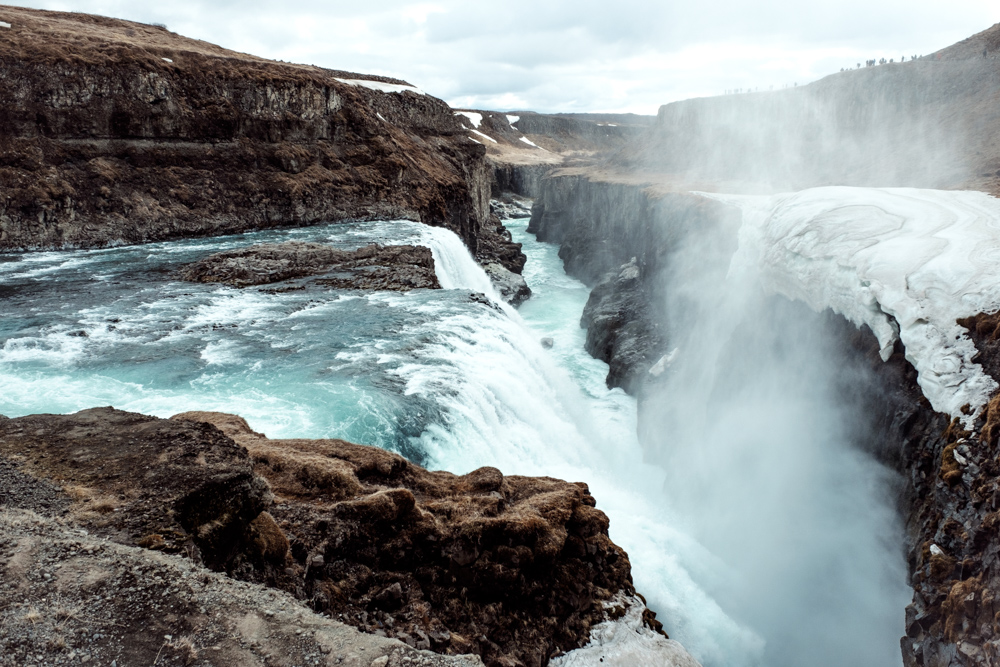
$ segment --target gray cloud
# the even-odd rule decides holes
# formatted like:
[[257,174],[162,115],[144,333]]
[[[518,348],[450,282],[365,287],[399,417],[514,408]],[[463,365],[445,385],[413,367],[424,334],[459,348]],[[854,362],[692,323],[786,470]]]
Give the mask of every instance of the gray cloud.
[[454,0],[390,0],[375,2],[303,0],[292,5],[271,0],[179,0],[160,4],[119,0],[13,0],[12,4],[102,14],[146,22],[161,22],[176,32],[265,57],[400,77],[458,106],[528,108],[544,111],[620,110],[653,113],[660,104],[685,97],[718,94],[727,89],[802,84],[868,58],[928,53],[1000,22],[1000,5],[993,0],[863,0],[816,3],[787,0],[703,0],[699,2],[623,0],[613,4],[594,0],[565,1],[511,0],[501,3],[471,3]]

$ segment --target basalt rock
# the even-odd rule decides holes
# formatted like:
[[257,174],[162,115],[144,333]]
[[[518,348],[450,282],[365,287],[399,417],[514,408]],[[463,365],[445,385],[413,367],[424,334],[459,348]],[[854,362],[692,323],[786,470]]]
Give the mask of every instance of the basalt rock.
[[[427,471],[390,452],[336,440],[271,440],[251,430],[240,417],[215,413],[184,413],[173,420],[210,422],[249,450],[256,472],[269,480],[277,499],[270,511],[292,546],[286,567],[235,567],[234,574],[296,591],[317,609],[370,632],[396,637],[416,647],[447,653],[477,653],[487,665],[545,665],[550,657],[587,643],[590,628],[607,617],[603,604],[619,591],[633,592],[628,556],[607,537],[608,518],[596,508],[586,485],[545,478],[506,476],[494,468],[482,468],[465,475]],[[659,630],[654,617],[647,622]]]
[[6,93],[0,101],[0,183],[6,196],[0,211],[0,250],[91,247],[230,233],[281,226],[300,226],[341,220],[406,218],[452,229],[479,259],[498,261],[517,273],[524,258],[517,245],[499,235],[489,211],[491,172],[482,146],[470,140],[447,104],[397,80],[266,60],[177,35],[161,27],[76,13],[62,13],[5,7],[0,15],[11,27],[0,31],[0,76]]
[[522,275],[509,271],[501,264],[494,262],[483,264],[484,270],[490,278],[499,295],[508,303],[516,307],[522,303],[531,296],[531,291]]
[[609,387],[620,387],[634,395],[652,366],[665,352],[666,340],[660,330],[653,299],[644,286],[637,260],[633,258],[616,271],[608,273],[592,290],[582,315],[580,325],[587,329],[585,348],[592,356],[609,364],[606,382]]
[[219,282],[238,287],[269,284],[292,279],[323,275],[315,282],[343,289],[382,290],[406,291],[419,288],[439,289],[440,285],[435,274],[433,256],[428,248],[420,246],[384,246],[372,244],[350,252],[319,243],[287,242],[278,244],[263,244],[216,253],[183,268],[179,274],[182,279],[194,282]]

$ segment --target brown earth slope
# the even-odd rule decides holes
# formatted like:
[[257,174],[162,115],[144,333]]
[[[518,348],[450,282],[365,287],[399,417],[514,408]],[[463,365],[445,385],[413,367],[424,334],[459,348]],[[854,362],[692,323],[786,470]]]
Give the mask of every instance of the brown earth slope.
[[391,79],[269,61],[170,33],[164,28],[89,15],[0,7],[0,19],[12,25],[0,34],[0,150],[0,250],[52,247],[90,247],[351,219],[408,218],[454,230],[480,259],[495,260],[518,273],[524,257],[489,214],[490,175],[483,147],[470,140],[446,103],[406,87],[399,92],[373,90],[372,83],[405,84]]

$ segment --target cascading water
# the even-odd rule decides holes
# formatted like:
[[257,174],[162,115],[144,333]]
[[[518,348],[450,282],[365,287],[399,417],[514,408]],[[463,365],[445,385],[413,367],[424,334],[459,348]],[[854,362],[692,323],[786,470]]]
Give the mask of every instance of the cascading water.
[[[629,552],[636,583],[672,634],[707,665],[757,665],[762,643],[758,636],[729,617],[705,591],[703,583],[724,579],[722,563],[684,533],[663,500],[663,472],[644,464],[635,431],[635,400],[603,385],[607,367],[585,354],[579,320],[588,289],[564,275],[555,247],[535,242],[519,221],[512,226],[530,258],[525,274],[536,295],[520,312],[472,296],[471,290],[493,293],[487,278],[453,233],[408,222],[358,223],[102,250],[3,256],[0,262],[6,316],[0,322],[0,414],[14,416],[42,412],[68,412],[103,404],[165,417],[192,408],[242,414],[252,427],[273,437],[337,437],[396,450],[427,466],[461,472],[492,464],[509,474],[547,475],[588,482],[611,523],[612,538]],[[177,267],[211,253],[254,242],[315,241],[354,248],[367,243],[422,243],[432,248],[443,289],[395,293],[362,293],[313,288],[276,294],[263,287],[243,289],[179,282],[172,277]],[[555,339],[551,351],[539,345],[543,335]]]
[[664,488],[681,526],[719,558],[729,576],[718,582],[695,577],[733,618],[746,623],[766,640],[761,664],[772,666],[871,666],[901,664],[899,638],[903,633],[903,610],[911,593],[906,585],[902,532],[894,497],[895,476],[858,447],[867,435],[864,408],[848,398],[869,380],[851,365],[823,316],[781,297],[767,296],[753,268],[730,263],[735,247],[735,229],[711,235],[703,230],[674,252],[665,277],[669,334],[677,350],[659,385],[645,399],[641,429],[648,460],[660,464],[668,477]]
[[[668,448],[649,466],[636,436],[636,401],[603,385],[607,367],[585,354],[579,320],[589,290],[563,273],[556,247],[538,243],[525,232],[525,221],[513,221],[511,231],[530,257],[524,275],[536,294],[518,312],[498,302],[489,281],[454,233],[409,222],[359,223],[104,250],[5,256],[0,261],[6,317],[0,323],[0,413],[10,416],[108,405],[163,416],[195,408],[234,412],[271,437],[338,437],[395,450],[422,464],[461,473],[489,464],[509,474],[546,475],[587,482],[611,521],[611,537],[629,552],[636,584],[670,632],[707,666],[791,664],[772,648],[815,640],[814,629],[788,622],[789,614],[811,614],[837,631],[842,618],[822,614],[830,591],[811,580],[824,568],[827,581],[842,581],[837,572],[870,547],[848,529],[825,520],[816,509],[825,503],[848,502],[843,521],[855,520],[867,496],[839,498],[831,487],[882,484],[881,471],[856,455],[835,455],[841,432],[834,412],[813,410],[826,396],[815,372],[798,378],[785,393],[774,393],[775,374],[727,360],[727,341],[738,340],[739,313],[716,304],[689,279],[676,283],[690,290],[685,308],[707,317],[692,319],[691,340],[678,336],[682,353],[665,375],[664,415],[678,415]],[[443,289],[406,293],[363,293],[314,288],[280,293],[174,281],[176,268],[210,253],[253,242],[316,241],[354,248],[369,242],[427,244],[432,250]],[[889,540],[895,539],[892,517],[880,511],[871,512]],[[759,545],[772,540],[799,558],[777,558]],[[754,597],[787,603],[790,612],[753,606]],[[825,539],[794,543],[802,525]],[[762,382],[730,382],[735,369]],[[847,664],[812,657],[798,664]],[[828,433],[819,445],[807,437],[813,431]],[[745,586],[754,577],[772,592]],[[539,345],[543,335],[555,340],[550,351]],[[488,294],[493,301],[473,298],[472,291]],[[758,403],[742,400],[756,392]],[[895,615],[903,604],[893,597]],[[719,483],[733,492],[718,494]]]

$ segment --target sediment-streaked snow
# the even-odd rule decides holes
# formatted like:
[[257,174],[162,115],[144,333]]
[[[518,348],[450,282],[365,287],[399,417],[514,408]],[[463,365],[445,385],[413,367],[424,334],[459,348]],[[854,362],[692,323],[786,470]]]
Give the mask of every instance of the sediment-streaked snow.
[[830,307],[857,325],[867,324],[878,338],[883,360],[888,359],[897,339],[902,341],[907,359],[918,372],[918,383],[935,410],[972,422],[961,410],[967,404],[977,413],[999,385],[972,360],[978,351],[956,319],[1000,310],[1000,200],[980,192],[887,188],[824,187],[767,197],[711,194],[704,195],[739,206],[744,211],[738,249],[729,272],[745,278],[748,271],[756,273],[765,289],[802,301],[817,311]]
[[489,141],[494,143],[498,143],[495,139],[477,130],[472,129],[471,132]]
[[617,598],[604,604],[607,609],[621,604],[628,610],[619,620],[604,622],[592,627],[588,644],[551,660],[548,665],[555,667],[699,667],[699,663],[677,642],[659,635],[643,625],[641,616],[645,606],[637,597],[628,598],[620,594]]
[[469,119],[473,124],[474,128],[478,129],[482,121],[482,114],[476,112],[466,111],[455,111],[455,115],[461,115]]
[[522,136],[521,138],[520,136],[520,142],[521,141],[533,147],[538,147],[537,145],[526,137]]
[[407,91],[423,95],[423,91],[416,87],[408,85],[394,84],[370,80],[348,79],[334,78],[339,82],[350,85],[363,87],[387,93],[402,93]]

